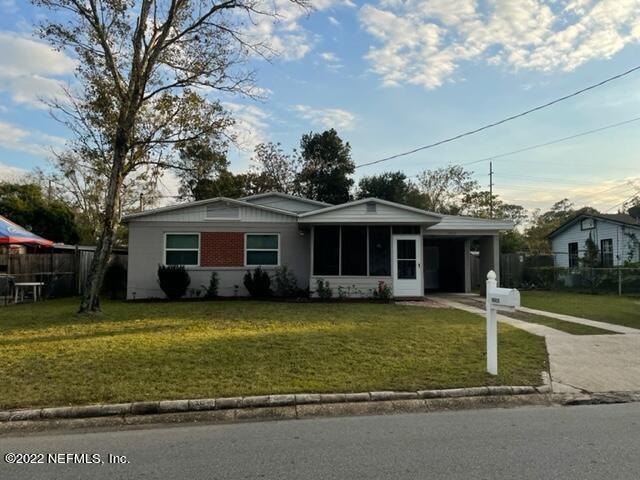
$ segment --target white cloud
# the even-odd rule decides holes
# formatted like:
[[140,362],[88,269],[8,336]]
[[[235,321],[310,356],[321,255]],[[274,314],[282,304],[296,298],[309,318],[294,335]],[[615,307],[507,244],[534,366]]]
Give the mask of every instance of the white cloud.
[[327,16],[328,20],[331,24],[335,26],[339,26],[340,24],[339,20],[338,20],[333,16]]
[[0,147],[39,156],[48,156],[55,147],[63,146],[65,142],[64,138],[35,131],[29,131],[4,121],[0,121]]
[[323,52],[319,54],[322,59],[328,62],[339,62],[339,59],[335,53],[331,52]]
[[[312,48],[318,39],[303,27],[301,22],[312,12],[289,0],[272,0],[265,9],[273,9],[276,15],[275,20],[267,16],[255,18],[255,22],[248,30],[249,37],[259,42],[270,49],[285,61],[292,61],[302,59]],[[312,5],[312,11],[323,11],[337,7],[350,7],[354,6],[350,0],[315,0]]]
[[355,116],[351,113],[345,110],[336,108],[314,109],[305,105],[295,105],[294,110],[303,118],[316,125],[326,128],[345,129],[347,130],[353,128],[355,120]]
[[0,162],[0,181],[12,182],[16,182],[23,179],[27,176],[29,172],[27,170]]
[[41,98],[50,98],[61,94],[64,83],[59,77],[63,77],[72,73],[76,62],[61,52],[55,51],[46,44],[21,35],[14,32],[0,31],[0,90],[8,93],[14,102],[38,108],[44,108]]
[[559,0],[553,3],[542,0],[489,0],[481,3],[474,0],[379,0],[377,5],[364,5],[359,12],[360,22],[368,33],[377,40],[377,45],[370,47],[366,57],[371,62],[372,70],[381,76],[385,85],[414,84],[430,89],[438,87],[452,77],[462,62],[474,60],[514,69],[528,69],[542,71],[570,71],[593,59],[609,58],[628,44],[640,41],[640,0]]
[[269,114],[254,105],[239,104],[230,102],[225,102],[224,107],[230,111],[235,123],[231,129],[231,133],[235,140],[234,142],[239,149],[245,152],[252,152],[257,144],[265,142],[266,135],[265,132],[268,126]]

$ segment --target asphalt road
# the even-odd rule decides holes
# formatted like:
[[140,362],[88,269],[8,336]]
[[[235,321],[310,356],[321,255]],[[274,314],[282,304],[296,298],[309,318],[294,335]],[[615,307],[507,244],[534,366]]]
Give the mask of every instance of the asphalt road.
[[94,465],[61,464],[9,465],[0,458],[0,479],[128,479],[132,478],[201,479],[441,479],[636,479],[640,478],[640,404],[595,406],[505,409],[253,423],[149,428],[134,430],[83,432],[59,432],[21,437],[0,437],[0,455],[10,452],[98,453],[106,463],[108,454],[125,455],[129,463]]

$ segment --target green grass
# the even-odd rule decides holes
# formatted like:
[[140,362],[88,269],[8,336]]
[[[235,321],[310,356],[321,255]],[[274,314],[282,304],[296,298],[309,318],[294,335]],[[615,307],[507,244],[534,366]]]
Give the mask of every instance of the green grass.
[[455,310],[379,304],[305,304],[234,301],[175,303],[139,303],[103,302],[103,313],[96,317],[76,316],[77,300],[65,299],[0,308],[0,408],[91,403],[306,392],[339,392],[389,389],[406,390],[497,384],[540,384],[540,371],[548,367],[544,339],[505,325],[500,325],[500,376],[493,378],[485,374],[483,319],[478,316]]
[[640,329],[640,297],[619,296],[602,294],[596,295],[579,293],[548,291],[522,291],[521,296],[522,304],[527,307],[580,317]]
[[516,312],[500,312],[501,314],[524,321],[542,325],[574,335],[592,335],[613,334],[617,333],[611,331],[587,325],[578,324],[549,317],[531,314],[524,312],[514,311]]
[[[616,333],[607,330],[565,321],[544,316],[536,315],[520,311],[501,311],[500,314],[508,317],[513,318],[527,322],[543,325],[574,335],[591,335],[612,334]],[[478,297],[467,297],[461,296],[455,300],[467,305],[485,309],[485,302],[484,298]]]

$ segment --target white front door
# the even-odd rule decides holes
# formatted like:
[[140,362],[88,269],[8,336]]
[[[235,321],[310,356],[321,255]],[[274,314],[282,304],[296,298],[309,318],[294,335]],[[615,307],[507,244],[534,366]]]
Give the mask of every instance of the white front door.
[[423,288],[422,259],[422,237],[419,235],[394,235],[392,238],[393,254],[392,258],[393,290],[394,297],[416,297],[424,295]]

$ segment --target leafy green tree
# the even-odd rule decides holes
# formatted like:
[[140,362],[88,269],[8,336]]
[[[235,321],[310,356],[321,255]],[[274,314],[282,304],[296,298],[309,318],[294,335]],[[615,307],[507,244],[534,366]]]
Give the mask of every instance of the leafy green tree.
[[220,175],[227,172],[229,163],[226,157],[226,142],[214,145],[198,141],[185,143],[179,150],[179,157],[175,165],[175,171],[180,181],[179,195],[182,199],[193,200],[200,200],[211,197],[206,196],[214,190],[210,186]]
[[418,175],[417,182],[417,187],[419,191],[419,200],[421,208],[438,213],[445,214],[460,214],[464,209],[464,199],[479,188],[478,183],[472,179],[472,172],[466,171],[462,166],[454,165],[451,165],[433,170],[427,170]]
[[254,190],[279,192],[289,194],[295,194],[299,193],[298,177],[302,165],[302,161],[296,151],[291,154],[285,153],[279,143],[268,143],[259,144],[255,147],[253,159],[254,167],[251,171],[254,186]]
[[300,144],[302,163],[301,171],[297,176],[297,181],[302,195],[308,198],[334,204],[341,204],[350,200],[350,189],[354,182],[350,176],[355,172],[355,165],[351,158],[351,148],[348,142],[342,140],[334,129],[330,129],[321,133],[311,133],[303,135]]
[[[30,0],[34,5],[45,8],[48,12],[38,12],[42,22],[40,33],[54,47],[74,54],[77,61],[76,78],[68,92],[70,98],[52,105],[61,119],[75,134],[75,152],[89,151],[107,178],[99,236],[79,312],[99,311],[99,294],[122,212],[120,206],[124,182],[130,174],[145,166],[157,167],[156,173],[171,166],[173,148],[218,131],[227,125],[226,118],[220,115],[219,103],[209,100],[212,92],[252,94],[252,74],[241,67],[250,54],[270,54],[258,38],[245,35],[247,24],[254,25],[256,17],[274,18],[273,5],[257,6],[253,0],[235,0],[216,2],[209,0]],[[305,7],[303,0],[290,0]]]
[[385,172],[380,174],[362,177],[358,184],[356,196],[358,199],[372,197],[378,198],[398,203],[409,204],[410,194],[415,187],[408,180],[405,174],[399,171],[394,172]]
[[78,229],[74,217],[74,213],[68,205],[58,200],[50,200],[45,198],[39,184],[22,184],[0,183],[0,214],[38,235],[55,242],[61,242],[69,244],[76,244],[79,239]]

